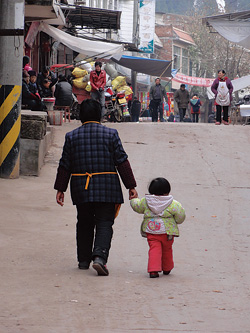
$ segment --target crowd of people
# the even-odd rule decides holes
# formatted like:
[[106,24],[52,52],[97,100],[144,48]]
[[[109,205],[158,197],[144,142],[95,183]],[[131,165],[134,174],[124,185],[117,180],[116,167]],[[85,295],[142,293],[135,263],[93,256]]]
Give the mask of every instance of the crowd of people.
[[[42,99],[51,98],[55,98],[55,106],[71,106],[73,99],[72,90],[72,86],[64,75],[56,76],[46,65],[38,75],[30,66],[30,60],[28,56],[23,56],[23,63],[22,100],[22,104],[33,110],[47,110]],[[188,122],[199,123],[200,108],[202,104],[199,96],[195,93],[190,99],[190,94],[183,82],[174,93],[174,100],[178,109],[178,115],[176,116],[171,112],[168,118],[168,122],[178,121],[183,122]],[[232,100],[233,87],[231,82],[224,70],[218,70],[218,76],[213,83],[211,89],[215,96],[216,114],[216,125],[224,124],[228,126],[228,114],[229,106]],[[143,110],[147,112],[148,116],[152,117],[152,122],[165,122],[166,120],[163,116],[163,110],[164,100],[168,104],[168,98],[165,87],[161,85],[161,78],[156,78],[154,84],[150,87],[149,94],[150,103],[149,104],[149,110]],[[102,63],[99,61],[95,61],[95,69],[90,72],[91,98],[100,102],[102,109],[102,119],[105,114],[105,98],[106,72],[102,68]],[[139,118],[143,111],[141,103],[137,97],[132,94],[127,97],[128,109],[132,122],[139,122]],[[191,117],[188,116],[187,111],[189,107]]]
[[46,65],[38,75],[30,66],[29,61],[29,56],[23,56],[23,67],[22,94],[22,104],[28,107],[33,111],[42,111],[46,110],[46,106],[42,99],[51,98],[55,98],[55,105],[60,106],[70,106],[72,102],[72,87],[64,75],[59,75],[57,79],[55,75]]

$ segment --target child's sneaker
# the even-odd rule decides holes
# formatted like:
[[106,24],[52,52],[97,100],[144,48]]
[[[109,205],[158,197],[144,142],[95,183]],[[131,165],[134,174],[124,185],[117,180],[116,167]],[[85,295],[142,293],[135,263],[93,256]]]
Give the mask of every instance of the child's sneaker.
[[150,278],[155,278],[159,277],[159,276],[158,272],[150,272],[150,274],[149,272]]

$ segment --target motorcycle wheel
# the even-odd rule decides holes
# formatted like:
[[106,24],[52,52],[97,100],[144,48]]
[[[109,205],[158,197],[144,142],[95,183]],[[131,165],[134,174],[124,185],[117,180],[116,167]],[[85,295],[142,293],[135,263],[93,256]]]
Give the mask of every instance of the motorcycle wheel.
[[113,112],[114,116],[116,122],[121,122],[122,120],[122,118],[121,111],[117,109],[116,108]]

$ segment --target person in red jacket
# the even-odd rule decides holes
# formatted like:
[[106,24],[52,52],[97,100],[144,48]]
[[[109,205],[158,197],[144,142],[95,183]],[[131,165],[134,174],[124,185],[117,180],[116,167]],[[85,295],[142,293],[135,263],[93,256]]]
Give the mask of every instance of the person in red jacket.
[[97,100],[101,103],[102,107],[102,118],[105,113],[105,99],[104,88],[106,84],[106,74],[105,70],[101,70],[102,64],[100,61],[96,61],[95,64],[95,70],[91,71],[90,76],[90,83],[92,88],[91,93],[91,95],[92,99]]

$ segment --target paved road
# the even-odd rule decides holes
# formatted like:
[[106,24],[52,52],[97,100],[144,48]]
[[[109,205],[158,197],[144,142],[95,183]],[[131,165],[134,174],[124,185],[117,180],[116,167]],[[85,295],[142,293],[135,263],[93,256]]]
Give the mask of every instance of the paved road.
[[175,268],[169,276],[162,276],[158,279],[149,279],[146,271],[148,243],[139,234],[141,217],[130,209],[126,190],[124,189],[126,201],[115,224],[111,253],[108,265],[110,272],[110,277],[98,277],[93,269],[84,272],[77,269],[75,243],[75,210],[67,193],[65,207],[56,206],[53,184],[66,132],[80,124],[75,121],[56,128],[54,143],[49,152],[40,177],[21,177],[16,180],[0,179],[0,260],[1,264],[0,285],[1,310],[0,333],[30,333],[131,332],[250,332],[249,310],[250,306],[250,262],[249,257],[250,235],[250,137],[249,126],[216,126],[207,124],[129,123],[107,125],[118,129],[136,177],[140,197],[146,193],[149,181],[155,176],[165,176],[172,183],[172,195],[186,208],[187,219],[180,227],[181,237],[175,240],[174,249]]

